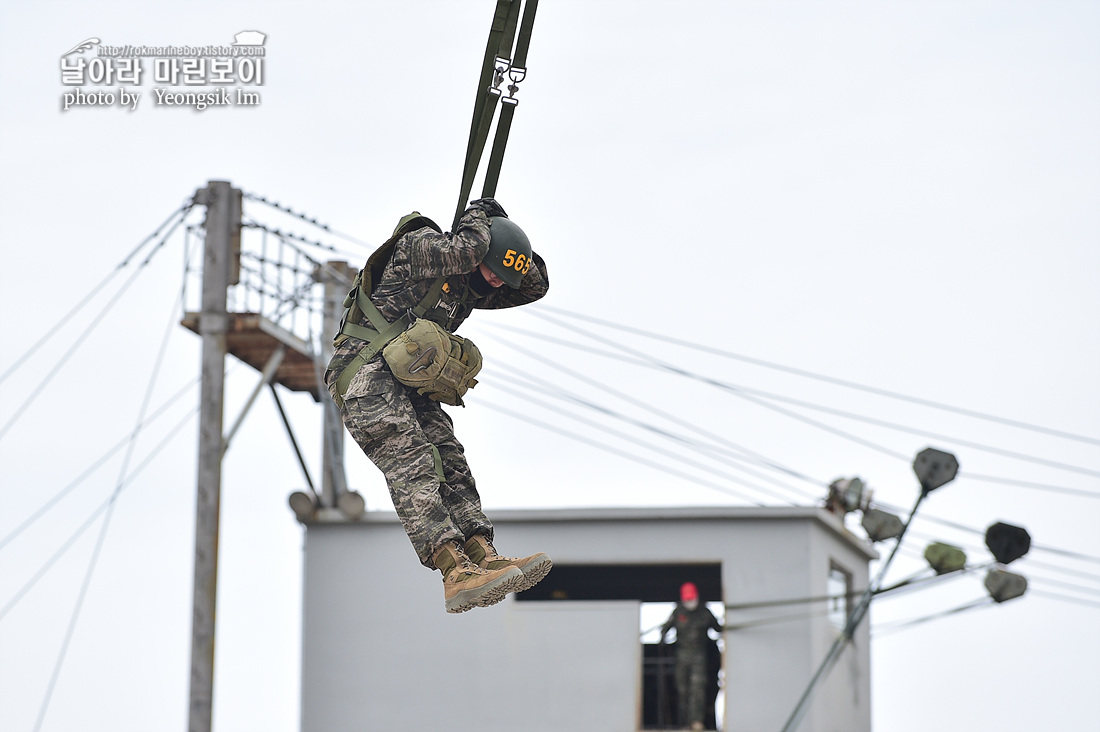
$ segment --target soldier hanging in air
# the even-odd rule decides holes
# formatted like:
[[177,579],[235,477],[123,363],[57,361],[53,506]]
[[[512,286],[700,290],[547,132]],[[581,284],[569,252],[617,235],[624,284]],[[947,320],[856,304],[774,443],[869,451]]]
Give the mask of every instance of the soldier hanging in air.
[[422,564],[443,574],[446,611],[455,613],[499,603],[508,593],[527,590],[546,576],[553,564],[544,552],[521,558],[502,557],[495,551],[493,525],[483,512],[475,481],[449,417],[439,403],[459,406],[481,367],[481,354],[471,342],[453,334],[474,309],[499,309],[527,304],[543,297],[549,288],[546,266],[523,232],[493,198],[472,202],[451,233],[443,233],[432,221],[415,213],[402,220],[393,236],[367,261],[344,305],[348,308],[324,379],[351,435],[384,475],[396,510]]

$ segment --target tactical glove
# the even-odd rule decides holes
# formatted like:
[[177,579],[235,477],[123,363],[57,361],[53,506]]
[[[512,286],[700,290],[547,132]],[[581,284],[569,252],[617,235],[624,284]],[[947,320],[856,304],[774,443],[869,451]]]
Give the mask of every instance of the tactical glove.
[[486,213],[488,217],[501,217],[508,218],[507,214],[499,203],[494,198],[483,198],[471,202],[469,207],[479,209]]

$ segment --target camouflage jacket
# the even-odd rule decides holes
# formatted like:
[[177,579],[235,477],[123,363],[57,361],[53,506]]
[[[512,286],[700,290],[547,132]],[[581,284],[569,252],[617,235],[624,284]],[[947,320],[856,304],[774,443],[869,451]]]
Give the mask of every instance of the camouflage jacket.
[[673,612],[661,629],[662,642],[666,633],[675,626],[677,632],[676,647],[678,656],[695,653],[704,654],[708,645],[715,642],[709,637],[708,630],[713,629],[720,632],[722,627],[712,613],[704,605],[700,605],[694,610],[689,610],[681,604],[677,604]]
[[[503,286],[484,296],[478,295],[470,286],[470,278],[489,249],[489,218],[480,208],[469,208],[460,220],[455,233],[439,233],[428,227],[409,232],[397,242],[393,255],[370,299],[390,323],[420,303],[438,277],[447,276],[443,292],[437,306],[424,315],[453,333],[474,309],[498,309],[518,306],[538,300],[546,294],[549,285],[545,262],[537,253],[533,253],[531,266],[518,289]],[[337,347],[328,367],[330,371],[341,371],[355,356],[364,345],[362,341],[349,338]],[[359,325],[372,327],[365,316]]]

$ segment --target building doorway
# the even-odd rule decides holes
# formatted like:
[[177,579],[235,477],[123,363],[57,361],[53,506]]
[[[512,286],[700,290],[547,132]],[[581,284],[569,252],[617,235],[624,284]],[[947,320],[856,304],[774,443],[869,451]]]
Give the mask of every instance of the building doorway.
[[[659,629],[672,612],[679,598],[681,584],[690,581],[698,588],[700,599],[721,623],[725,617],[720,563],[672,563],[668,564],[600,564],[556,565],[548,577],[535,587],[516,596],[517,602],[599,600],[634,600],[639,602],[639,638],[642,645],[642,667],[639,671],[643,715],[638,727],[645,730],[682,729],[675,680],[675,644],[670,634],[667,645],[659,645]],[[720,729],[717,723],[721,718],[724,699],[721,688],[723,644],[720,637],[708,651],[708,686],[705,698],[706,730]]]

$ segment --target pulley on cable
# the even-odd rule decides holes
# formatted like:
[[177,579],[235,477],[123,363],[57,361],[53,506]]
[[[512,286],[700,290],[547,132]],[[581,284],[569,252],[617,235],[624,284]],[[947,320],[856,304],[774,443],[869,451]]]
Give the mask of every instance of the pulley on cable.
[[[518,101],[515,97],[519,84],[526,76],[526,59],[538,0],[498,0],[487,44],[478,86],[464,166],[460,194],[452,227],[453,231],[465,210],[499,102],[501,109],[483,186],[482,197],[494,197],[512,121]],[[508,95],[504,97],[500,86],[506,77],[511,82],[507,87]],[[523,4],[522,21],[520,11]]]

